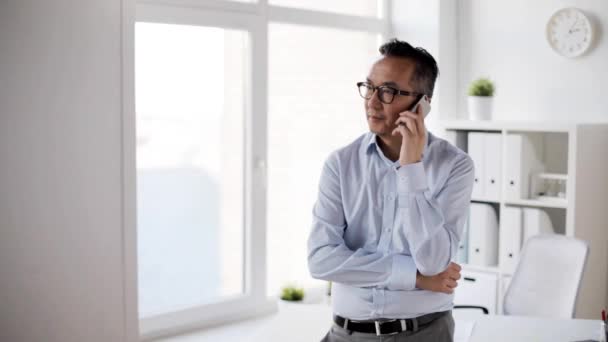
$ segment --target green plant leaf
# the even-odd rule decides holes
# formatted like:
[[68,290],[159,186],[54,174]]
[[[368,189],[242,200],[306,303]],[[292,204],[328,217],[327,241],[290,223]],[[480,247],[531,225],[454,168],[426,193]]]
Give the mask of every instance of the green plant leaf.
[[486,78],[479,78],[471,83],[468,90],[468,96],[483,96],[488,97],[494,95],[495,89],[493,82]]
[[281,297],[279,297],[283,300],[290,301],[299,301],[303,300],[304,294],[304,289],[291,286],[287,286],[283,288],[282,287]]

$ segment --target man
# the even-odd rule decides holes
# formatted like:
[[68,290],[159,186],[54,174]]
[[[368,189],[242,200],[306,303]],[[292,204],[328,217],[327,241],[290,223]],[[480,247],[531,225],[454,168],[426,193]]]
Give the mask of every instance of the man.
[[313,209],[313,225],[308,244],[308,261],[311,275],[316,278],[331,281],[334,324],[322,341],[387,341],[387,335],[394,341],[453,341],[454,324],[451,311],[453,305],[453,291],[460,276],[460,267],[450,261],[455,256],[468,211],[474,178],[473,162],[466,153],[426,131],[422,104],[414,112],[410,111],[424,94],[431,100],[438,71],[434,58],[424,50],[394,39],[380,47],[381,56],[372,66],[366,81],[358,83],[370,131],[347,146],[332,153],[327,160],[321,174],[318,199]]

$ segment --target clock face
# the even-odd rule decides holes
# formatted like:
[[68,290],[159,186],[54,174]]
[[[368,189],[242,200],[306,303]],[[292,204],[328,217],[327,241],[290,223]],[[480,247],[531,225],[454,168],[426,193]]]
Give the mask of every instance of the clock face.
[[548,21],[546,29],[546,37],[551,47],[560,54],[567,57],[574,57],[579,56],[588,50],[591,45],[592,38],[593,33],[591,24],[588,18],[579,10],[575,8],[565,8],[556,12]]

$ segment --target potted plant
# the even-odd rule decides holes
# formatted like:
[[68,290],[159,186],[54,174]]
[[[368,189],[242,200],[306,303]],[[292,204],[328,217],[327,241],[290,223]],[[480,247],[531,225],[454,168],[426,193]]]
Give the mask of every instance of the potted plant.
[[303,300],[304,296],[304,289],[295,287],[296,286],[287,286],[282,288],[280,298],[285,301],[296,302],[300,302]]
[[491,119],[492,113],[492,102],[495,89],[493,82],[486,78],[480,78],[472,82],[468,90],[468,107],[469,115],[471,120],[487,120]]

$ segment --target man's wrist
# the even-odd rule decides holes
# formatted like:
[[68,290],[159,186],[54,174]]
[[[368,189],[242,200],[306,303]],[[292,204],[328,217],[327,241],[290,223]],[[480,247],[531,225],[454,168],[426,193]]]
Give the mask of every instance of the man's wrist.
[[423,277],[418,270],[417,272],[416,270],[416,280],[415,284],[416,288],[422,288],[422,283]]

